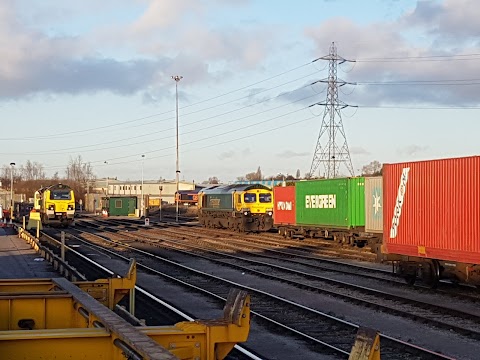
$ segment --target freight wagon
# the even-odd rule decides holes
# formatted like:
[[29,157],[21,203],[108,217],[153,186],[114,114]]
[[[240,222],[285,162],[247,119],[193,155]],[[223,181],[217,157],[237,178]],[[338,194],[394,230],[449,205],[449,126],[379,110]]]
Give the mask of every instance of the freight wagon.
[[383,240],[382,249],[383,259],[395,263],[397,272],[413,285],[418,277],[434,288],[440,279],[445,278],[480,286],[480,156],[471,157],[391,164],[385,164],[383,168],[383,193],[384,203]]
[[291,238],[296,235],[327,238],[340,243],[355,244],[362,247],[370,240],[365,236],[365,177],[356,177],[354,178],[346,178],[300,181],[291,186],[279,187],[274,187],[274,225],[282,236]]
[[234,184],[232,185],[222,185],[200,190],[198,196],[199,221],[204,227],[211,228],[225,228],[241,232],[258,231],[267,231],[271,229],[273,224],[273,207],[272,190],[264,185],[256,184],[251,185],[243,184]]

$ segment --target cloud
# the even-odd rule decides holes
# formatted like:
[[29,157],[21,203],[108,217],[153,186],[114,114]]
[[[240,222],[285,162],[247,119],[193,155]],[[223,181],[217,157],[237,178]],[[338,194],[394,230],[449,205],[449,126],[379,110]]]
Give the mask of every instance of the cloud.
[[127,95],[135,93],[150,85],[159,68],[162,68],[166,60],[153,61],[143,60],[137,60],[122,62],[112,59],[105,59],[87,58],[75,60],[71,59],[58,59],[51,63],[46,59],[37,58],[34,65],[29,60],[24,61],[25,71],[17,76],[0,76],[0,80],[3,84],[0,90],[0,96],[6,98],[20,97],[36,93],[65,93],[69,94],[98,92],[104,90],[123,95]]
[[404,155],[413,156],[418,155],[427,151],[429,147],[427,146],[417,145],[413,144],[399,149],[398,152],[399,154]]
[[364,148],[362,147],[356,146],[354,146],[349,148],[351,154],[354,155],[370,155],[371,153]]
[[310,153],[304,152],[296,152],[291,150],[287,150],[285,151],[276,155],[276,156],[282,158],[288,158],[303,157],[311,155]]
[[[319,26],[306,28],[304,33],[316,43],[316,55],[328,55],[331,42],[335,40],[338,55],[348,59],[357,60],[354,68],[348,74],[341,72],[343,64],[338,67],[338,75],[348,81],[360,83],[350,97],[340,94],[340,99],[349,104],[364,106],[373,106],[389,104],[434,104],[464,106],[478,104],[477,94],[480,90],[480,85],[473,84],[463,85],[459,83],[441,81],[446,80],[474,79],[478,77],[477,65],[478,61],[437,61],[426,61],[425,57],[431,56],[479,53],[480,48],[470,43],[459,48],[438,47],[435,39],[427,35],[423,39],[421,31],[414,37],[410,35],[412,18],[408,22],[403,19],[396,21],[359,25],[347,19],[337,18],[326,21]],[[420,14],[415,21],[419,26],[424,25],[419,19]],[[440,80],[441,84],[432,84],[432,80]],[[347,93],[349,85],[342,88]],[[399,81],[405,82],[400,86]],[[445,27],[444,34],[448,31]]]
[[[15,99],[35,95],[91,93],[105,91],[125,95],[140,93],[147,102],[154,102],[166,96],[171,96],[171,75],[180,74],[184,76],[184,86],[193,86],[197,84],[216,83],[221,79],[226,79],[236,69],[256,68],[267,55],[271,47],[273,34],[257,26],[249,26],[245,29],[230,25],[224,28],[211,29],[208,16],[222,6],[218,1],[181,0],[173,2],[139,0],[135,5],[147,5],[135,18],[122,18],[122,22],[111,22],[71,35],[49,28],[42,30],[48,23],[44,18],[39,27],[33,21],[42,15],[47,16],[46,7],[30,9],[27,16],[20,16],[22,7],[9,0],[0,3],[0,43],[5,50],[0,60],[0,79],[2,86],[0,96],[5,99]],[[57,18],[63,14],[73,23],[81,21],[71,11],[59,8],[49,18]],[[107,1],[100,9],[105,13],[117,4]],[[247,2],[234,0],[222,5],[246,6]],[[223,68],[211,70],[211,65],[220,62],[225,62]],[[124,11],[134,5],[128,2],[121,2]],[[80,14],[85,14],[84,6],[78,5]]]
[[478,41],[478,36],[480,33],[480,24],[478,20],[480,16],[480,9],[478,5],[478,1],[472,0],[446,0],[442,2],[426,1],[418,1],[414,10],[404,16],[403,20],[406,26],[413,26],[426,29],[429,33],[438,37],[437,40],[444,42],[448,42],[456,46],[460,43],[466,43],[472,40]]
[[151,0],[149,3],[145,11],[131,26],[133,32],[137,33],[141,36],[146,35],[155,30],[172,26],[180,21],[184,18],[190,16],[200,16],[203,10],[198,0],[176,0],[175,2],[171,2],[162,0]]
[[235,157],[236,153],[234,151],[230,150],[231,151],[224,152],[219,154],[218,157],[219,160],[224,160],[233,159]]

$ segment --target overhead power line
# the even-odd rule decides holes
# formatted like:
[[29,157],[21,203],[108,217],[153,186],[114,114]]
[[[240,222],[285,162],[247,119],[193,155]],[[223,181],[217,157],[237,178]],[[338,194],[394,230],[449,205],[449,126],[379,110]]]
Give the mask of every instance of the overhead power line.
[[[261,124],[267,123],[285,116],[292,115],[308,108],[308,106],[293,111],[258,122],[238,128],[229,130],[222,133],[209,136],[204,138],[182,143],[182,146],[189,145],[203,141],[215,139],[228,134],[235,133],[242,133],[241,131],[249,128],[256,127]],[[254,133],[247,134],[237,138],[219,143],[211,144],[205,146],[183,151],[196,151],[205,148],[233,142],[247,138],[249,138],[274,131],[316,118],[316,116],[311,116],[311,117],[297,121],[288,124],[271,127],[263,131],[255,131]],[[138,162],[138,156],[142,154],[150,154],[166,150],[173,150],[176,146],[170,146],[150,151],[145,151],[131,155],[112,158],[108,158],[107,161],[109,165],[114,165],[126,163],[133,163]],[[68,165],[58,165],[54,166],[48,166],[43,169],[47,170],[65,169]],[[169,156],[173,154],[164,154],[166,155],[149,156],[147,160]],[[88,163],[101,165],[106,161],[104,160],[99,160],[95,161],[91,161]],[[115,162],[115,160],[121,160],[132,157],[137,159],[121,162]]]
[[[84,149],[83,152],[87,152],[120,148],[159,141],[171,138],[171,136],[146,140],[145,137],[149,135],[154,135],[175,129],[173,127],[166,129],[164,129],[146,134],[142,134],[108,142],[104,142],[88,145],[51,150],[52,151],[41,151],[21,153],[0,153],[3,155],[16,155],[61,154],[75,150]],[[315,84],[315,82],[303,86],[292,91],[280,94],[276,96],[261,100],[249,105],[197,120],[187,124],[182,125],[181,127],[185,127],[207,121],[221,116],[228,115],[247,108],[282,97]],[[262,111],[235,119],[212,125],[195,130],[183,132],[182,135],[198,132],[217,127],[262,114],[303,101],[315,96],[315,94],[305,97]],[[97,146],[102,146],[120,142],[122,145],[98,148],[93,148]],[[125,142],[134,139],[141,139],[141,141],[130,143],[125,143]]]
[[436,55],[414,56],[390,57],[385,57],[357,58],[356,62],[395,62],[428,61],[463,61],[480,60],[480,53],[473,53],[469,54],[465,54],[445,55]]
[[[79,130],[60,133],[17,138],[0,138],[3,141],[33,140],[48,139],[100,130],[101,130],[128,124],[130,125],[136,122],[155,117],[175,112],[172,110],[163,112],[153,114],[108,125]],[[259,81],[250,84],[233,90],[216,96],[187,105],[183,106],[178,109],[182,110],[191,107],[213,100],[217,99],[262,83],[284,75],[311,64],[310,62],[301,65]],[[312,75],[307,75],[277,86],[259,91],[260,92],[268,91]],[[182,114],[184,116],[220,106],[239,100],[237,99],[218,105],[213,106],[187,114]],[[173,115],[171,118],[160,120],[161,121],[165,121],[174,119]],[[158,122],[157,121],[142,125],[146,125]],[[249,97],[249,95],[246,96],[239,99],[242,99]]]

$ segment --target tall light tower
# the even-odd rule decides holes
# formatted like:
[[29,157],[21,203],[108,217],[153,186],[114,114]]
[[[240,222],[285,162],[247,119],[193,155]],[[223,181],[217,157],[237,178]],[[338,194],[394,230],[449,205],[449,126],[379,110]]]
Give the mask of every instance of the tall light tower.
[[16,163],[12,162],[10,163],[11,169],[11,195],[10,212],[10,222],[12,221],[13,217],[13,203],[14,205],[13,198],[13,172],[15,164]]
[[144,161],[145,155],[143,154],[141,155],[142,159],[142,169],[141,186],[141,212],[140,216],[143,216],[144,214]]
[[315,60],[329,60],[329,73],[328,78],[319,81],[327,84],[328,88],[326,101],[317,103],[312,105],[321,105],[325,106],[322,122],[310,170],[310,176],[313,177],[315,172],[322,162],[325,168],[325,178],[334,178],[339,176],[339,166],[343,163],[351,176],[355,176],[341,116],[341,110],[349,106],[338,99],[338,88],[347,84],[353,84],[344,81],[337,78],[337,65],[352,60],[347,60],[337,55],[336,45],[332,42],[329,55],[327,55]]
[[[109,188],[109,179],[107,174],[106,181],[106,195],[108,198]],[[108,162],[106,161],[104,161],[104,164],[108,165]]]
[[179,167],[179,144],[178,123],[179,125],[178,116],[178,82],[184,77],[182,76],[176,75],[171,77],[174,81],[175,79],[176,101],[176,192],[175,196],[176,206],[176,222],[178,222],[179,208],[178,198],[179,184],[179,176],[180,172]]

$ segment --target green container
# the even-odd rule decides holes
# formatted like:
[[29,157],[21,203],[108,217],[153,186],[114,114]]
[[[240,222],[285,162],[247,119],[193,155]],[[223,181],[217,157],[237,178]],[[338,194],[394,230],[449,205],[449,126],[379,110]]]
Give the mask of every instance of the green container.
[[298,225],[322,226],[326,227],[342,229],[349,229],[365,226],[365,179],[362,177],[350,178],[326,179],[319,180],[303,181],[297,182],[295,187],[296,207],[296,221]]
[[137,197],[110,197],[108,202],[109,204],[108,208],[109,216],[124,216],[135,215],[135,213],[137,202]]

